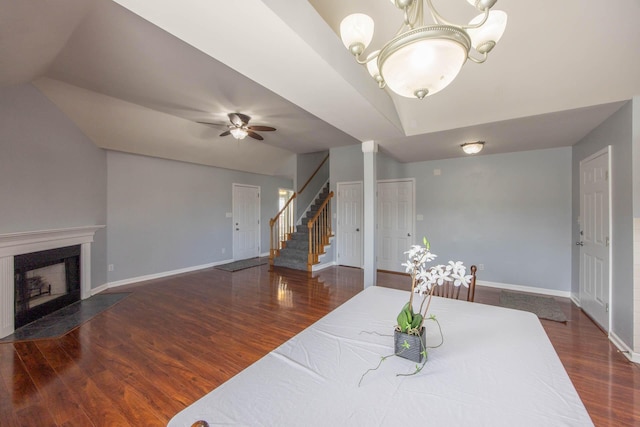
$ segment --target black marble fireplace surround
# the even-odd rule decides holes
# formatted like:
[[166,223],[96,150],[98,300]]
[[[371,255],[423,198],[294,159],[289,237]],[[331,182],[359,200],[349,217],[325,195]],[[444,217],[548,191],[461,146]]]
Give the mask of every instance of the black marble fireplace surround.
[[[15,290],[15,325],[16,329],[80,300],[81,293],[80,286],[80,261],[81,245],[70,246],[14,256]],[[66,289],[58,295],[51,292],[51,286],[46,279],[29,273],[35,270],[55,265],[62,264],[64,268],[65,285]]]

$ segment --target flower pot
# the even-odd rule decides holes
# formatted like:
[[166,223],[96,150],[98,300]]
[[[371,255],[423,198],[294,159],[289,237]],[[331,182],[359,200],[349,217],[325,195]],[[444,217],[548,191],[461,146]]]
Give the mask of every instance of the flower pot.
[[420,336],[400,332],[396,330],[394,332],[394,347],[396,355],[418,363],[422,362],[424,356],[422,353],[426,346],[426,328],[423,327]]

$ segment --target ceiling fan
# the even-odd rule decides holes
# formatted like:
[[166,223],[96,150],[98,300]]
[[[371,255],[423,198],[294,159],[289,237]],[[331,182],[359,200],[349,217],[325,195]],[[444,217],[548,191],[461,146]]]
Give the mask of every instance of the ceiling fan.
[[[255,131],[275,131],[275,128],[267,126],[249,126],[248,124],[251,118],[250,116],[239,113],[229,113],[228,116],[231,124],[226,125],[228,130],[220,134],[221,137],[231,134],[235,139],[242,139],[248,136],[257,140],[263,140],[264,138]],[[220,125],[215,123],[205,122],[200,121],[199,123],[211,125]]]

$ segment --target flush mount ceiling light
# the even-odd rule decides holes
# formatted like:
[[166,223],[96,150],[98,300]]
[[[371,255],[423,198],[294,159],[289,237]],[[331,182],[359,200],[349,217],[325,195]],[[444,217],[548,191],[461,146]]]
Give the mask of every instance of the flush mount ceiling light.
[[476,154],[480,152],[483,148],[485,142],[483,141],[474,141],[476,142],[471,142],[462,144],[461,146],[463,150],[466,154]]
[[[366,66],[370,74],[381,88],[387,87],[397,94],[405,97],[422,99],[443,89],[455,79],[467,59],[477,63],[483,63],[506,29],[507,13],[497,10],[490,10],[498,0],[466,0],[482,13],[464,25],[454,24],[444,19],[435,9],[431,0],[390,0],[393,4],[404,12],[404,20],[395,36],[380,49],[364,56],[364,52],[372,40],[374,29],[374,20],[367,15],[359,13],[349,15],[342,20],[340,27],[340,32],[343,43],[355,57],[358,63]],[[424,25],[424,10],[430,14],[434,22],[432,25]],[[472,46],[474,51],[476,56],[471,55]]]

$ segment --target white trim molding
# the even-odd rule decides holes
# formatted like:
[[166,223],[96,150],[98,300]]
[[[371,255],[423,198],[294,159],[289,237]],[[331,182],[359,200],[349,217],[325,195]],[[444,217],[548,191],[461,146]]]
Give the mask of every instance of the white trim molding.
[[81,285],[81,298],[85,299],[91,296],[91,245],[96,231],[106,226],[96,225],[61,229],[57,229],[0,234],[0,297],[0,339],[13,333],[15,329],[14,285],[14,256],[76,245],[81,245],[80,267]]
[[477,281],[475,285],[480,286],[516,291],[547,295],[567,298],[571,298],[571,291],[563,291],[529,286],[519,285],[500,283],[484,281]]
[[209,268],[228,263],[233,262],[233,259],[229,259],[221,261],[179,269],[157,273],[125,279],[108,283],[100,287],[100,291],[96,290],[95,294],[104,290],[113,288],[137,283],[150,280],[162,278]]
[[618,337],[615,333],[611,332],[609,336],[610,341],[618,348],[620,352],[632,362],[640,364],[640,354],[635,352],[629,347],[625,344],[623,340]]

